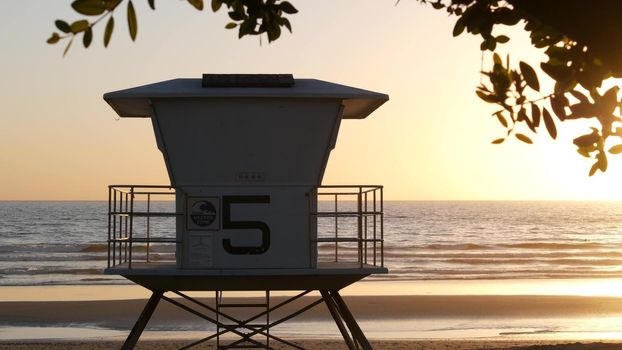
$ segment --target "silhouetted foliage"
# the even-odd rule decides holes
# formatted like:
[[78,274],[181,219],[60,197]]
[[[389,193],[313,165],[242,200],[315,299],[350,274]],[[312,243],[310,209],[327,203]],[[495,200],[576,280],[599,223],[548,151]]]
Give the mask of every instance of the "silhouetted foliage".
[[[506,135],[491,142],[498,145],[513,134],[520,142],[533,143],[529,137],[515,131],[518,125],[522,124],[535,133],[543,123],[549,135],[555,140],[557,131],[553,115],[560,121],[580,119],[594,119],[600,127],[594,127],[587,133],[574,139],[579,155],[595,160],[588,174],[593,175],[597,170],[606,171],[607,165],[606,141],[613,137],[622,138],[622,127],[616,127],[616,123],[622,121],[618,112],[622,102],[619,96],[619,89],[616,85],[603,92],[602,84],[605,79],[622,77],[622,61],[619,49],[614,47],[621,28],[616,16],[622,8],[622,2],[615,0],[606,0],[593,3],[577,0],[553,0],[541,1],[519,0],[434,0],[418,0],[458,17],[452,35],[457,36],[465,31],[483,38],[479,49],[492,52],[492,67],[483,71],[484,81],[475,91],[482,100],[500,107],[493,115],[506,130]],[[540,69],[555,82],[553,91],[542,92],[538,75],[530,64],[520,61],[517,67],[511,63],[509,55],[503,58],[495,51],[499,45],[509,41],[509,36],[492,34],[501,25],[511,26],[522,23],[530,36],[533,46],[544,50],[549,59],[540,63]],[[622,153],[622,144],[609,147],[608,152],[614,154]],[[610,40],[603,40],[608,35],[612,35]]]
[[[622,30],[618,17],[622,10],[622,0],[601,0],[592,3],[581,0],[417,0],[457,17],[453,32],[454,37],[466,32],[482,37],[480,50],[492,52],[492,67],[482,72],[484,78],[476,90],[477,95],[486,102],[498,105],[500,109],[492,114],[506,130],[505,135],[491,142],[498,145],[512,136],[525,143],[532,143],[530,137],[516,130],[520,124],[534,133],[543,125],[554,140],[557,136],[555,117],[561,122],[579,119],[594,119],[598,125],[585,134],[573,140],[580,155],[595,160],[589,172],[590,176],[599,170],[604,172],[607,168],[607,155],[605,143],[613,137],[622,138],[622,128],[615,125],[622,120],[618,115],[621,102],[617,85],[603,92],[602,84],[605,79],[622,77],[622,46],[614,46]],[[298,13],[290,2],[277,0],[211,0],[211,8],[214,13],[226,6],[231,22],[224,27],[228,29],[238,28],[238,36],[267,34],[269,43],[279,38],[282,27],[292,31],[290,21],[283,15]],[[81,35],[84,47],[89,48],[93,38],[93,27],[107,18],[103,36],[104,47],[109,45],[115,25],[114,13],[126,2],[126,15],[131,39],[135,41],[138,31],[138,21],[132,0],[74,0],[71,5],[76,12],[94,20],[83,19],[70,23],[60,20],[54,22],[59,32],[54,32],[47,42],[51,44],[68,39],[64,54],[66,54],[75,38]],[[529,34],[533,46],[544,50],[549,59],[539,64],[541,71],[555,82],[553,91],[542,91],[539,75],[529,63],[521,61],[513,65],[509,56],[503,57],[495,52],[498,46],[511,40],[507,35],[496,35],[492,32],[500,26],[513,26],[521,23]],[[200,12],[204,7],[204,0],[185,0]],[[608,148],[610,154],[622,153],[622,143]],[[155,10],[155,0],[147,0],[150,7]]]
[[[133,0],[74,0],[70,5],[76,12],[87,17],[70,23],[63,20],[56,20],[55,24],[58,31],[53,33],[47,41],[48,44],[55,44],[62,40],[68,40],[63,55],[67,54],[75,38],[81,35],[84,48],[89,48],[93,38],[93,28],[100,22],[107,19],[103,35],[103,41],[105,48],[109,45],[115,26],[114,16],[121,8],[125,7],[126,15],[130,37],[133,41],[137,38],[138,28],[137,14],[134,7]],[[271,0],[211,0],[211,8],[213,12],[217,12],[224,6],[228,10],[228,15],[231,20],[224,28],[229,29],[238,28],[238,37],[241,38],[246,35],[257,35],[266,34],[269,42],[276,40],[281,36],[282,26],[292,32],[291,22],[283,15],[298,13],[297,9],[289,1]],[[186,0],[189,4],[199,11],[204,10],[204,0]],[[147,0],[152,11],[156,9],[155,0]],[[126,5],[122,6],[125,1]]]

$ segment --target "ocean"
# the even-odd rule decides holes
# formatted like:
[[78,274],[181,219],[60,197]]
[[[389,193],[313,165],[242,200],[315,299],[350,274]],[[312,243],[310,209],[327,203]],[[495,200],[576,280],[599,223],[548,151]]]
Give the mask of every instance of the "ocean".
[[[376,280],[458,280],[599,278],[622,277],[622,203],[612,202],[526,201],[386,201],[384,207],[384,255],[389,274],[369,277]],[[6,201],[0,203],[0,286],[35,285],[123,284],[129,283],[121,277],[103,275],[107,257],[107,201],[84,202],[80,201]],[[171,259],[173,246],[154,246],[151,253],[154,259]],[[172,233],[173,225],[171,221],[159,223],[154,218],[153,229]],[[151,203],[156,209],[165,210],[172,207],[172,202]],[[330,230],[331,224],[320,222],[319,230]],[[332,248],[324,247],[319,251],[328,250]]]

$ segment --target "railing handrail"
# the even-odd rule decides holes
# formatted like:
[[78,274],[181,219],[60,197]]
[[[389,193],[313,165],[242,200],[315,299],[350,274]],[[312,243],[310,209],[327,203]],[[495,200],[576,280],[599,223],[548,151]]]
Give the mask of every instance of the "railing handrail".
[[[356,244],[359,268],[370,265],[384,267],[383,192],[384,187],[380,185],[322,185],[314,188],[315,204],[323,203],[320,198],[331,197],[330,202],[334,202],[333,210],[310,210],[308,214],[311,225],[311,218],[335,219],[334,237],[319,237],[316,230],[316,237],[309,236],[309,248],[315,247],[316,253],[319,243],[335,244],[334,257],[336,263],[340,258],[339,248],[340,244]],[[161,217],[178,218],[186,214],[175,211],[152,211],[151,203],[156,196],[176,195],[176,189],[169,185],[109,185],[108,234],[108,267],[127,262],[128,268],[132,268],[133,243],[146,244],[146,261],[149,262],[150,243],[177,244],[183,243],[176,233],[174,238],[150,236],[150,218]],[[356,218],[356,236],[340,235],[339,219]],[[134,237],[134,218],[146,217],[146,236]],[[352,210],[351,203],[346,211],[339,211],[339,204],[356,202],[356,209]],[[140,204],[140,211],[135,211],[135,203],[147,202],[146,209]],[[317,253],[313,256],[310,249],[309,257],[318,259]],[[376,258],[380,255],[379,264]]]
[[[149,262],[151,243],[174,244],[183,243],[176,238],[160,237],[150,237],[150,218],[155,217],[178,217],[184,213],[165,211],[152,211],[151,203],[154,197],[176,195],[175,189],[169,185],[109,185],[108,234],[108,267],[127,262],[129,270],[132,268],[134,244],[146,244],[146,261]],[[134,237],[134,218],[146,217],[146,237]],[[147,203],[146,211],[135,211],[134,203]]]
[[[384,245],[383,222],[383,185],[324,185],[316,188],[317,199],[316,203],[334,202],[333,210],[316,210],[309,213],[310,223],[312,218],[334,218],[334,237],[319,237],[319,225],[316,226],[316,238],[309,238],[309,244],[315,244],[317,252],[318,243],[334,243],[334,261],[338,263],[340,256],[339,243],[355,243],[357,247],[357,257],[360,268],[366,265],[378,266],[378,250],[380,250],[380,266],[384,268],[384,255],[383,251]],[[340,237],[339,226],[339,218],[356,218],[356,237]],[[355,210],[350,209],[343,211],[339,211],[339,203],[353,203],[357,204]],[[372,255],[371,262],[368,256],[368,251],[371,247]],[[332,197],[324,202],[319,200],[323,197]],[[381,235],[378,239],[378,230]],[[371,238],[367,237],[371,234]]]

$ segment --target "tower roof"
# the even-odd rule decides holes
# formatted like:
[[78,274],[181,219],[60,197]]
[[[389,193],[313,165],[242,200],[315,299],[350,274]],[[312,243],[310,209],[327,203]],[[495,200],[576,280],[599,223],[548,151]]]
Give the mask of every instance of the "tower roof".
[[104,100],[111,105],[120,117],[147,117],[151,116],[150,99],[186,98],[195,99],[224,98],[272,98],[295,99],[341,99],[343,107],[343,119],[360,119],[365,118],[381,105],[389,99],[389,95],[315,79],[295,79],[293,85],[288,87],[223,87],[219,86],[211,87],[203,87],[202,79],[192,78],[181,78],[105,93]]

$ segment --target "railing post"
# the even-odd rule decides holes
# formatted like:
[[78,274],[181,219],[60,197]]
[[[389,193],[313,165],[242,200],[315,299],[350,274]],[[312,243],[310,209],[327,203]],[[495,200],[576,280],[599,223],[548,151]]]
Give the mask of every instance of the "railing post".
[[[116,265],[116,234],[117,230],[116,226],[116,218],[114,215],[112,219],[113,225],[113,230],[112,228],[113,234],[112,255],[112,259],[113,265]],[[117,192],[116,188],[114,188],[113,193],[113,211],[117,213]]]
[[338,262],[338,195],[334,193],[334,200],[335,220],[335,262]]
[[364,193],[364,255],[363,253],[365,265],[366,263],[367,265],[368,245],[368,241],[367,243],[368,235],[368,219],[367,215],[368,209],[368,194],[367,189]]
[[384,235],[383,222],[384,218],[383,201],[383,188],[381,185],[380,190],[380,226],[381,242],[381,267],[384,267]]
[[[127,255],[128,244],[127,240],[128,234],[128,225],[129,219],[128,221],[128,216],[126,215],[124,217],[124,241],[123,248],[124,262],[127,262],[128,254]],[[128,194],[126,191],[124,194],[125,210],[124,210],[127,215],[128,211]]]
[[362,247],[363,249],[362,240],[362,188],[363,187],[359,186],[359,191],[357,196],[358,212],[357,218],[358,223],[357,227],[358,235],[358,247],[359,263],[361,269],[363,266],[363,262]]
[[150,260],[150,198],[151,194],[147,194],[147,208],[146,229],[147,242],[146,247],[146,259],[148,263]]
[[130,195],[130,209],[128,214],[129,216],[129,255],[128,268],[131,269],[132,267],[132,259],[133,237],[133,219],[134,197],[134,187],[131,187],[129,197]]
[[110,254],[111,234],[111,192],[112,190],[110,186],[108,188],[108,225],[107,244],[107,248],[108,246],[107,253],[107,267],[110,268]]
[[377,237],[376,233],[377,221],[377,208],[376,203],[377,199],[376,198],[376,194],[378,190],[378,188],[374,188],[373,193],[373,213],[374,211],[373,220],[373,263],[375,267],[377,263]]

